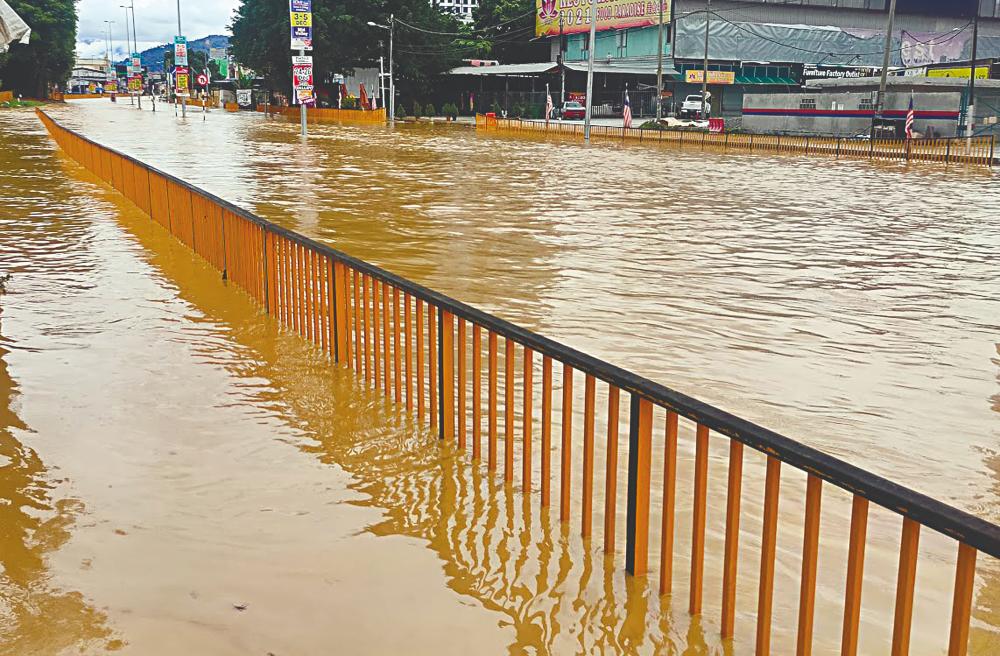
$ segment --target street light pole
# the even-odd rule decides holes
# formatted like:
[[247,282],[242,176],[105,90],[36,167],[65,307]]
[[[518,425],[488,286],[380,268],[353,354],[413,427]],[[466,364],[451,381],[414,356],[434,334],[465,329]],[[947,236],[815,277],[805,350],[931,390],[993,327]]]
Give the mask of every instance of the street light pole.
[[592,100],[594,67],[596,44],[597,8],[597,0],[591,0],[591,7],[588,64],[586,91],[586,106],[584,132],[585,141],[589,142],[591,134],[592,108],[593,104]]
[[116,22],[105,20],[107,31],[106,46],[110,55],[108,56],[109,72],[113,73],[117,84],[117,77],[113,60],[114,55],[112,30],[111,26]]
[[394,54],[393,50],[394,42],[394,14],[390,14],[389,26],[382,25],[371,21],[366,22],[368,26],[375,27],[389,31],[389,112],[388,119],[390,123],[394,123],[395,113],[395,98],[394,75]]
[[[132,48],[129,33],[129,24],[128,7],[124,5],[119,6],[124,9],[125,13],[126,41],[127,56],[126,61],[127,61],[126,68],[127,74],[131,69],[131,58]],[[130,92],[129,94],[130,100],[130,104],[134,105],[135,103],[134,98]],[[128,74],[126,77],[126,86],[128,82]]]
[[888,69],[890,62],[893,29],[897,0],[891,0],[889,14],[887,22],[886,33],[880,84],[875,106],[870,135],[870,139],[874,140],[876,130],[876,126],[881,120],[883,112],[886,92]]
[[[135,21],[135,17],[134,2],[130,1],[130,9],[132,13],[132,27],[133,41],[135,49],[134,52],[138,53],[137,33]],[[143,90],[141,85],[139,91],[137,98],[138,107],[141,111],[142,107],[141,102],[142,92]],[[141,60],[141,56],[139,69],[136,73],[141,77],[142,73]]]
[[[183,36],[181,20],[181,7],[180,0],[177,0],[176,4],[177,8],[177,23],[178,29],[177,36]],[[181,96],[181,102],[182,110],[181,114],[182,118],[186,118],[186,96]],[[175,61],[175,70],[177,66],[176,58]]]
[[702,102],[701,120],[706,120],[709,105],[708,100],[708,77],[709,55],[709,48],[711,9],[711,0],[706,0],[705,20],[706,20],[705,36],[704,57],[703,63]]
[[967,108],[966,115],[966,136],[971,139],[974,135],[975,111],[975,88],[979,19],[979,4],[978,0],[973,0],[973,29],[969,87]]

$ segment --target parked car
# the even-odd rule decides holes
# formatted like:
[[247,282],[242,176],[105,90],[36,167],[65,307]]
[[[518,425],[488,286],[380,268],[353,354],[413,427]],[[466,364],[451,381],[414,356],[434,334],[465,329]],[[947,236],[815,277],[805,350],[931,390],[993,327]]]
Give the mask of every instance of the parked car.
[[582,120],[585,118],[586,110],[582,104],[576,101],[566,101],[561,108],[556,109],[557,118],[572,120]]
[[692,119],[699,118],[706,119],[711,116],[711,94],[708,94],[705,106],[705,117],[701,116],[703,107],[703,103],[701,94],[691,94],[686,97],[683,102],[679,111],[679,118],[686,119]]

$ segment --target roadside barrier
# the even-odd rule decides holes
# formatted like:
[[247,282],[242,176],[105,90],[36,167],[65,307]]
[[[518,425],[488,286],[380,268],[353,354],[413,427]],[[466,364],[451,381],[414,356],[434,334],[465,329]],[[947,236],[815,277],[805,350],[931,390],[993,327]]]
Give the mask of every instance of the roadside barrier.
[[[102,94],[92,94],[88,93],[72,94],[63,94],[52,94],[52,99],[55,100],[67,101],[72,100],[95,99],[105,98],[110,99],[111,95],[110,93]],[[118,94],[119,97],[128,97],[128,94]]]
[[[616,551],[620,401],[628,396],[625,569],[635,577],[650,573],[650,526],[659,524],[658,587],[660,594],[677,593],[674,571],[676,525],[680,506],[692,505],[689,564],[688,609],[692,615],[702,614],[706,553],[723,573],[719,627],[724,639],[735,635],[738,563],[751,549],[759,558],[760,572],[755,615],[756,654],[770,653],[782,470],[785,466],[805,473],[804,491],[784,483],[785,498],[804,494],[801,551],[793,562],[802,565],[797,617],[797,654],[809,654],[813,641],[822,495],[827,484],[846,491],[851,501],[849,540],[845,546],[847,566],[842,605],[842,655],[857,655],[871,503],[902,521],[892,629],[892,655],[909,653],[920,532],[925,528],[952,539],[956,553],[947,654],[966,655],[978,552],[1000,558],[1000,527],[681,393],[409,281],[256,216],[190,184],[68,130],[37,111],[50,134],[70,157],[107,182],[261,305],[280,324],[311,342],[411,417],[435,430],[440,438],[481,464],[484,454],[489,474],[529,494],[536,489],[542,509],[557,503],[560,522],[578,524],[581,537],[591,539],[598,514],[606,554]],[[710,443],[728,447],[724,549],[720,555],[706,547]],[[759,453],[766,464],[759,548],[750,540],[741,541],[740,520],[754,515],[741,509],[745,446]],[[595,417],[607,417],[604,499],[594,487]],[[690,495],[677,491],[678,452],[694,446],[694,484]],[[574,386],[583,379],[583,421],[574,427]],[[653,463],[662,463],[662,488],[657,505],[651,483]],[[653,453],[654,421],[662,427],[662,450]],[[562,401],[557,410],[553,384],[558,375]],[[691,433],[693,445],[679,442],[683,418],[684,435]],[[597,383],[606,402],[597,407]],[[892,540],[895,528],[876,536]],[[792,617],[781,617],[778,626],[791,625]],[[534,378],[540,358],[541,384]],[[523,418],[518,432],[515,412]]]
[[[848,139],[832,137],[777,135],[739,133],[721,133],[690,130],[659,130],[600,125],[591,125],[591,138],[597,140],[625,140],[672,145],[682,148],[794,153],[849,158],[957,163],[991,167],[995,158],[995,138],[991,135],[970,138],[945,138],[904,140],[886,139]],[[476,114],[476,126],[478,130],[510,134],[564,135],[583,138],[584,125],[576,123],[569,124],[559,121],[543,121],[499,118]]]
[[0,103],[12,102],[14,100],[13,91],[0,91]]
[[[385,109],[367,110],[350,110],[331,108],[315,108],[309,107],[307,111],[307,120],[318,122],[344,122],[383,123],[387,122]],[[300,112],[299,106],[291,107],[270,106],[269,111],[271,113],[298,119]],[[257,111],[265,112],[265,105],[257,105]]]

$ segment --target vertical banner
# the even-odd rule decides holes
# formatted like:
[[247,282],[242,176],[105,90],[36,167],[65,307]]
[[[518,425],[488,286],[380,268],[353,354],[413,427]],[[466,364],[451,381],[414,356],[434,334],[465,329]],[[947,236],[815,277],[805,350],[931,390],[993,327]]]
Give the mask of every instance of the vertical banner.
[[177,67],[188,67],[188,51],[186,37],[182,36],[176,36],[174,39],[174,65]]
[[314,94],[313,67],[313,61],[312,56],[292,56],[292,72],[294,96],[297,102],[303,104],[312,104],[315,100]]
[[132,53],[131,60],[131,74],[136,75],[141,73],[142,66],[141,61],[141,57],[139,53]]
[[190,75],[188,67],[175,67],[175,92],[178,96],[182,96],[186,97],[190,95]]
[[313,33],[312,28],[312,21],[311,0],[289,0],[291,37],[289,46],[294,50],[312,50]]

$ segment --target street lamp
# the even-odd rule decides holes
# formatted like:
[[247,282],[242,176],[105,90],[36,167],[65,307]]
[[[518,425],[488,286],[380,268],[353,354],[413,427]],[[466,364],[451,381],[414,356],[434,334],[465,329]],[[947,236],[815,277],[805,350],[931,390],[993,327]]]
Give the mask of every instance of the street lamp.
[[[129,14],[128,16],[129,7],[125,5],[121,5],[119,6],[125,10],[126,44],[127,54],[126,61],[127,61],[126,66],[127,75],[126,80],[126,86],[128,83],[128,78],[131,74],[132,70],[132,66],[131,53],[133,52],[129,33]],[[134,104],[134,100],[131,92],[129,92],[130,104]]]
[[375,27],[389,31],[389,71],[390,87],[389,118],[390,122],[394,122],[395,110],[394,68],[393,49],[394,25],[394,14],[390,14],[389,26],[382,25],[368,20],[368,26]]
[[[114,21],[105,20],[103,21],[106,25],[107,32],[106,43],[106,58],[108,61],[109,68],[107,73],[112,73],[115,69],[113,61],[114,54],[113,49],[113,39],[111,26],[116,22]],[[115,73],[115,80],[117,83],[117,77]]]

